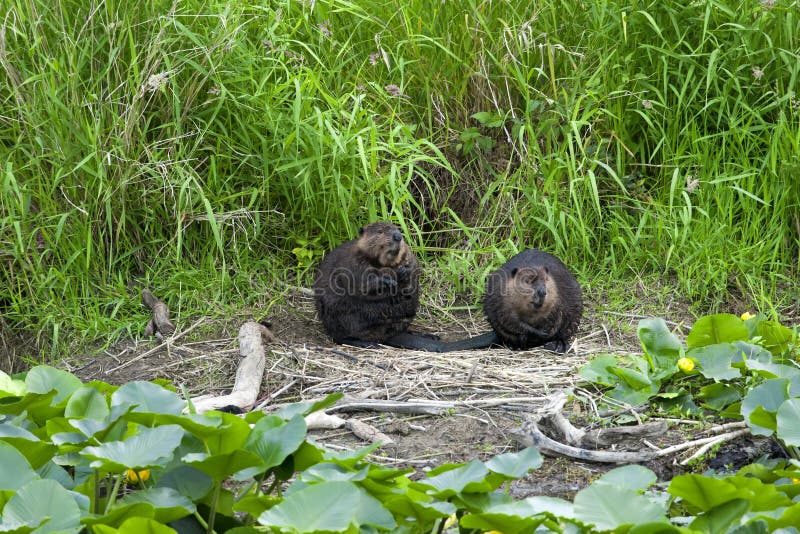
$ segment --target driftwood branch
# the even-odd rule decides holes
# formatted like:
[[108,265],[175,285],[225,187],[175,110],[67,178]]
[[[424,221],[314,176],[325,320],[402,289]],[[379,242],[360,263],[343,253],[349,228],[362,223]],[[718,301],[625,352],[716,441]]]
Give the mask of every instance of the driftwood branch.
[[261,324],[251,321],[242,325],[239,334],[239,342],[242,359],[237,369],[234,386],[230,394],[222,396],[206,398],[198,397],[192,401],[198,413],[230,406],[235,406],[241,409],[246,410],[256,402],[263,378],[265,363],[265,354],[264,343],[275,340],[271,331]]
[[346,421],[345,427],[358,437],[366,441],[374,442],[376,441],[380,441],[382,446],[386,446],[395,444],[394,440],[371,425],[368,424],[356,419],[351,418]]
[[[690,441],[654,451],[616,451],[596,450],[568,445],[554,440],[543,433],[536,418],[529,418],[520,431],[511,436],[524,446],[535,446],[543,453],[552,455],[563,456],[591,462],[606,463],[638,463],[672,455],[696,447],[701,447],[701,450],[686,461],[703,454],[712,446],[735,438],[750,432],[747,428],[740,429],[722,434]],[[620,428],[616,429],[605,429],[606,435],[611,430],[617,430],[612,434],[616,438],[620,438],[626,435],[641,439],[644,435],[658,431],[658,425],[664,422],[648,425],[644,430],[635,430],[638,427],[629,427],[634,430],[619,432]],[[584,435],[578,442],[586,444]],[[589,439],[597,439],[597,435]]]
[[174,333],[175,327],[170,320],[168,308],[164,302],[157,298],[147,289],[142,289],[142,303],[152,311],[153,316],[147,324],[144,331],[144,335],[148,337],[158,333],[168,337]]

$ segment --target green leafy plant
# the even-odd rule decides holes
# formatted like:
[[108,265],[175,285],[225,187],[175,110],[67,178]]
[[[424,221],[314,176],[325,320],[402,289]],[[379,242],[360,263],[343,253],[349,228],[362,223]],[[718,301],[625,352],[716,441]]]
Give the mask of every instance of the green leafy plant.
[[[599,356],[579,370],[580,376],[592,382],[611,388],[606,394],[613,400],[633,405],[640,405],[655,397],[664,405],[699,413],[702,409],[720,412],[742,400],[745,395],[757,395],[742,403],[742,415],[747,417],[760,406],[757,416],[769,411],[764,405],[767,398],[777,399],[779,384],[759,384],[767,378],[789,378],[800,373],[796,367],[788,364],[798,355],[797,332],[759,316],[743,319],[730,314],[716,314],[699,318],[692,327],[684,344],[672,333],[662,319],[645,319],[640,321],[638,332],[644,355],[618,357],[610,355]],[[787,418],[792,406],[787,405],[783,415]],[[688,363],[682,371],[679,362]]]

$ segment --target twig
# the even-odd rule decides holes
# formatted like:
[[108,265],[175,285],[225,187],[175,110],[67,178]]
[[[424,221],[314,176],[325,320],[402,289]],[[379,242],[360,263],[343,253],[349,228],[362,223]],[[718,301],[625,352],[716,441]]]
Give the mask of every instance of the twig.
[[149,350],[112,369],[105,371],[105,374],[110,374],[126,367],[158,351],[185,336],[199,326],[205,321],[206,317],[201,317],[200,319],[187,329],[173,336],[152,349]]
[[741,435],[748,433],[749,429],[741,429],[736,431],[716,436],[714,440],[709,442],[702,446],[693,454],[680,462],[680,465],[685,465],[705,454],[708,450],[717,445],[726,441],[729,441]]

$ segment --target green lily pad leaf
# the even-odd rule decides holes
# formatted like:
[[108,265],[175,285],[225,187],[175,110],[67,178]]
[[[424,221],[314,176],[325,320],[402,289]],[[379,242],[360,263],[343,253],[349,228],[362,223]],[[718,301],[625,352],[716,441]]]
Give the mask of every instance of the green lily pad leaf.
[[213,416],[219,418],[220,422],[218,428],[209,434],[203,430],[203,441],[206,445],[208,452],[212,455],[231,453],[242,448],[251,431],[250,425],[244,420],[236,415],[220,412],[216,412]]
[[560,499],[548,497],[531,497],[526,499],[509,503],[503,503],[488,507],[483,512],[465,515],[459,522],[459,526],[483,531],[492,530],[502,532],[506,534],[515,534],[521,532],[530,532],[546,520],[551,517],[557,520],[574,518],[574,511],[573,504]]
[[[438,491],[433,494],[438,498],[446,498],[462,492],[473,491],[485,491],[493,489],[487,485],[486,478],[490,472],[486,465],[476,459],[466,464],[455,467],[448,465],[432,470],[433,475],[426,479],[419,481],[431,486]],[[443,472],[442,468],[446,468]]]
[[739,353],[733,360],[734,364],[743,361],[757,361],[763,363],[770,363],[772,360],[772,354],[762,346],[742,341],[733,342]]
[[[43,394],[28,392],[20,399],[0,404],[0,414],[11,414],[15,416],[22,413],[26,412],[33,421],[37,423],[44,424],[48,419],[63,415],[63,409],[53,406],[57,391],[55,389]],[[9,401],[13,397],[9,397],[4,400]]]
[[192,501],[171,488],[163,487],[149,488],[144,490],[136,491],[126,496],[117,503],[122,506],[137,503],[148,503],[153,507],[155,512],[154,519],[162,523],[166,523],[196,512],[196,507]]
[[640,321],[638,328],[638,336],[645,352],[652,357],[658,368],[666,367],[677,360],[683,347],[679,339],[671,332],[663,319],[659,318],[648,318]]
[[290,495],[282,502],[260,515],[257,521],[262,525],[274,528],[286,528],[296,532],[354,532],[363,527],[372,527],[385,530],[393,529],[397,526],[391,514],[383,507],[379,501],[351,482],[341,481],[332,481],[309,486]]
[[37,469],[53,458],[57,451],[57,447],[47,442],[43,441],[28,431],[20,427],[5,423],[0,424],[0,440],[16,448],[27,460],[34,469]]
[[[789,530],[785,527],[797,527],[800,523],[800,502],[787,507],[780,507],[758,513],[750,514],[757,519],[759,524],[763,524],[764,528],[761,532],[798,532]],[[751,525],[756,521],[751,520]]]
[[751,432],[757,435],[770,435],[777,430],[777,417],[775,412],[770,412],[766,410],[761,406],[757,406],[749,416],[748,425],[751,426]]
[[128,420],[149,426],[150,424],[163,425],[174,424],[182,427],[189,433],[204,441],[211,439],[216,437],[224,423],[222,419],[217,412],[209,412],[202,414],[180,414],[182,415],[168,414],[132,413],[127,417]]
[[53,400],[53,404],[58,404],[65,399],[82,386],[81,381],[73,375],[65,371],[48,366],[43,365],[32,368],[27,374],[25,382],[28,393],[34,393],[45,394],[51,391],[57,391]]
[[658,388],[656,387],[652,387],[648,389],[633,389],[625,384],[618,384],[615,388],[607,393],[607,396],[619,402],[632,406],[639,406],[645,403],[657,392]]
[[541,466],[543,461],[542,457],[536,448],[530,447],[515,453],[507,453],[496,456],[485,463],[486,467],[493,472],[504,476],[510,479],[516,479],[524,477],[528,472]]
[[579,376],[593,383],[608,386],[614,386],[618,381],[617,376],[609,370],[618,367],[617,359],[613,355],[606,354],[595,357],[587,364],[581,367],[578,372]]
[[78,533],[81,529],[80,521],[81,513],[77,503],[70,493],[53,480],[44,479],[31,481],[23,487],[11,498],[3,509],[3,524],[37,524],[46,518],[50,519],[37,529],[37,534],[57,533]]
[[170,459],[184,436],[184,430],[178,425],[167,425],[150,429],[146,428],[140,428],[139,433],[123,441],[113,441],[96,446],[86,447],[81,451],[81,455],[93,460],[92,467],[100,467],[104,470],[112,472],[120,472],[126,469],[142,470],[154,466],[161,465]]
[[763,320],[758,323],[757,328],[758,335],[761,336],[766,347],[771,353],[777,355],[781,354],[787,350],[790,343],[792,343],[796,334],[790,329],[777,322],[769,320]]
[[[301,415],[305,416],[311,413],[333,406],[337,401],[343,397],[342,393],[339,392],[327,395],[324,399],[316,401],[302,402],[294,403],[281,409],[274,414],[284,419],[288,420],[292,418],[296,415]],[[248,419],[249,424],[253,422]]]
[[730,404],[736,402],[741,399],[741,395],[737,387],[729,384],[717,382],[702,387],[696,397],[703,401],[703,406],[717,411],[721,410]]
[[739,498],[746,498],[750,504],[750,511],[755,512],[772,511],[777,508],[791,505],[791,499],[776,486],[772,484],[765,484],[761,481],[755,478],[743,476],[731,476],[725,479],[740,490]]
[[103,527],[112,527],[116,529],[129,518],[136,517],[153,518],[155,514],[153,506],[148,503],[138,502],[126,505],[122,505],[116,504],[114,508],[107,513],[102,515],[88,516],[83,518],[80,522],[84,525],[92,527],[98,526]]
[[760,376],[767,378],[792,378],[800,376],[800,369],[793,366],[769,362],[765,362],[754,360],[752,361],[748,360],[746,364],[747,369],[754,371]]
[[742,320],[738,317],[732,314],[723,313],[702,317],[696,321],[687,337],[687,344],[689,349],[692,349],[716,344],[747,340],[749,336],[749,330]]
[[670,524],[660,523],[645,523],[634,526],[629,530],[628,529],[627,534],[684,534],[687,532],[680,528]]
[[[75,487],[75,483],[71,475],[61,466],[52,461],[50,461],[41,466],[37,471],[38,475],[42,478],[54,480],[60,484],[66,489],[71,490]],[[4,465],[1,461],[0,465]]]
[[622,379],[625,385],[635,390],[642,390],[654,393],[653,388],[653,383],[647,375],[641,372],[631,369],[620,367],[611,370],[612,373]]
[[643,491],[653,485],[657,480],[656,474],[648,468],[638,465],[626,465],[612,470],[606,473],[596,480],[593,484],[606,484],[613,485],[637,491]]
[[681,498],[695,509],[704,512],[708,511],[728,501],[738,498],[740,494],[738,489],[728,481],[694,474],[678,475],[673,478],[668,488],[668,493]]
[[176,534],[175,530],[152,519],[144,517],[132,517],[123,522],[122,524],[116,532],[119,534]]
[[7,534],[27,534],[35,531],[38,526],[48,520],[46,519],[38,521],[22,525],[15,523],[11,522],[5,523],[0,523],[0,533]]
[[208,475],[213,479],[217,481],[221,481],[234,474],[245,469],[256,467],[261,465],[261,460],[255,453],[241,449],[222,454],[210,455],[203,453],[192,453],[185,455],[182,459],[184,462]]
[[699,516],[690,524],[690,528],[696,531],[705,532],[727,532],[730,527],[738,523],[742,517],[750,508],[750,503],[745,499],[733,499],[719,505]]
[[83,386],[73,393],[68,402],[65,411],[65,417],[70,418],[86,418],[96,420],[104,420],[109,415],[110,411],[106,398],[93,387]]
[[[375,442],[364,447],[350,451],[335,451],[325,450],[323,453],[323,459],[330,461],[347,468],[353,468],[365,458],[369,454],[380,446],[380,442]],[[305,444],[303,446],[305,449]]]
[[243,497],[233,504],[233,510],[236,512],[244,512],[255,518],[259,516],[267,510],[279,503],[283,499],[270,495],[260,495],[256,496],[251,494]]
[[369,473],[369,466],[365,466],[358,470],[354,471],[333,463],[319,463],[302,472],[302,481],[308,484],[326,481],[362,481],[366,479]]
[[777,437],[787,445],[792,446],[796,446],[800,445],[800,398],[791,398],[783,403],[778,410],[777,415]]
[[160,414],[172,414],[179,415],[187,404],[176,394],[153,383],[141,381],[133,381],[125,384],[112,394],[111,398],[112,406],[119,406],[124,405],[135,406],[132,412],[144,412]]
[[[628,525],[653,522],[666,522],[666,506],[655,502],[641,494],[637,490],[609,483],[595,483],[580,491],[574,498],[574,512],[576,520],[594,525],[601,530],[609,530]],[[624,507],[619,505],[625,503]]]
[[698,370],[707,378],[719,381],[724,380],[732,380],[741,376],[741,372],[737,369],[732,367],[731,363],[736,356],[740,354],[739,349],[731,343],[721,343],[719,344],[707,345],[692,349],[687,352],[687,356],[696,361],[699,365]]
[[17,448],[0,440],[0,466],[2,466],[2,476],[0,476],[0,490],[17,490],[39,477],[28,461]]
[[404,493],[392,492],[379,492],[367,482],[365,486],[368,491],[382,502],[383,506],[397,517],[414,517],[420,522],[432,522],[438,519],[446,518],[455,513],[457,509],[455,505],[446,501],[434,500],[423,491],[419,491],[413,488],[408,488]]
[[4,372],[0,370],[0,398],[11,397],[22,397],[26,392],[26,386],[24,381],[16,380],[12,378]]
[[752,433],[758,435],[771,435],[775,428],[764,426],[755,421],[751,420],[751,416],[758,408],[761,415],[762,410],[771,413],[776,413],[780,407],[789,397],[789,380],[785,378],[768,380],[753,388],[745,397],[742,402],[741,409],[741,413],[745,421],[748,425]]
[[260,419],[253,428],[244,445],[245,449],[255,454],[261,458],[262,464],[255,468],[249,469],[237,474],[236,479],[243,480],[252,477],[280,464],[304,442],[306,436],[307,428],[304,417],[298,413],[288,421],[276,416],[270,416]]
[[190,466],[182,463],[178,463],[164,471],[156,483],[156,487],[166,487],[175,489],[179,494],[184,495],[193,501],[197,501],[201,499],[209,493],[213,486],[213,480],[209,475]]

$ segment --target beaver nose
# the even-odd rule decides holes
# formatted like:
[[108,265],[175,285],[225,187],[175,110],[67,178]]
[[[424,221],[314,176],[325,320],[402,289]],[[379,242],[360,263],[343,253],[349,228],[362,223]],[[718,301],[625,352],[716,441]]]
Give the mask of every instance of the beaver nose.
[[392,239],[395,241],[399,242],[402,241],[402,234],[398,231],[394,231],[392,235]]
[[537,288],[536,292],[539,297],[545,297],[547,293],[547,291],[546,287],[542,286],[542,287]]

